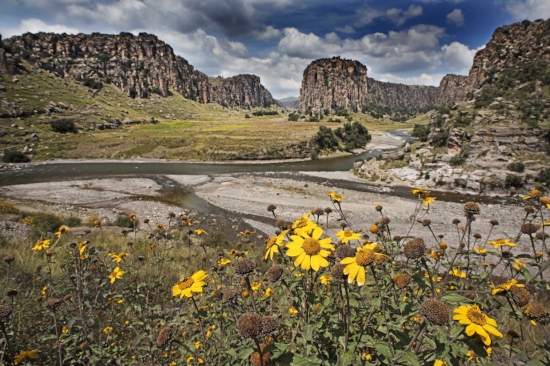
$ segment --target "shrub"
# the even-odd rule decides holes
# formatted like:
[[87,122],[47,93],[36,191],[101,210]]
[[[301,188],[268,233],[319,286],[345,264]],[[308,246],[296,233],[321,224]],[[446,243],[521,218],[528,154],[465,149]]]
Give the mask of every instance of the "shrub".
[[443,131],[433,136],[432,142],[433,146],[438,147],[442,147],[446,146],[448,138],[449,138],[449,132],[447,131]]
[[288,117],[288,121],[298,121],[298,120],[300,117],[301,116],[297,113],[295,112],[291,112],[293,113],[290,113]]
[[19,213],[19,210],[12,202],[0,201],[0,213],[5,214],[15,214]]
[[251,118],[249,114],[245,114],[245,116],[243,117],[247,118]]
[[115,226],[117,226],[125,228],[133,228],[134,226],[134,224],[128,215],[119,214],[116,219],[114,223]]
[[135,99],[137,95],[137,92],[135,88],[130,88],[129,90],[129,94],[128,94],[130,98]]
[[73,121],[66,119],[62,119],[64,120],[60,120],[52,121],[51,120],[50,125],[53,131],[59,133],[76,133],[77,131]]
[[511,163],[507,166],[508,170],[513,171],[518,173],[522,173],[525,171],[525,167],[524,163],[520,162],[514,162],[512,163]]
[[451,158],[450,163],[453,166],[457,166],[462,165],[466,162],[466,158],[460,155],[456,155]]
[[23,153],[17,150],[11,149],[9,150],[4,151],[4,155],[2,157],[2,162],[7,163],[18,163],[29,162],[30,158]]
[[506,177],[505,184],[506,188],[511,188],[509,187],[517,188],[521,188],[523,185],[523,178],[520,176],[513,174],[508,174]]
[[88,78],[84,78],[83,83],[84,86],[94,89],[100,89],[102,86],[102,84],[100,80],[86,77]]
[[426,142],[428,138],[430,131],[430,130],[429,126],[425,125],[415,124],[411,135],[414,137],[418,138],[420,142]]
[[82,221],[79,217],[71,216],[65,220],[65,225],[66,225],[70,227],[77,227],[82,225]]

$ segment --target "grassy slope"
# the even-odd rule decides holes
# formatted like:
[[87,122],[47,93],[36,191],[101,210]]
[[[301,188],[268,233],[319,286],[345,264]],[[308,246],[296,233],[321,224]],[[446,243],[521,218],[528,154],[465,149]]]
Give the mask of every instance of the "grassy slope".
[[[286,111],[278,108],[281,115],[245,118],[245,114],[251,114],[250,110],[227,110],[216,104],[203,105],[186,99],[176,93],[164,99],[155,95],[150,99],[134,100],[110,86],[105,86],[94,98],[87,87],[75,81],[61,79],[46,71],[33,69],[28,65],[29,72],[17,75],[19,82],[14,84],[11,77],[5,76],[0,81],[6,88],[8,92],[0,92],[0,98],[16,104],[18,110],[43,110],[50,101],[65,103],[71,107],[60,114],[47,115],[43,114],[22,119],[8,118],[0,119],[0,131],[5,134],[0,139],[0,150],[11,148],[22,149],[26,144],[34,149],[34,161],[52,158],[125,158],[138,157],[201,160],[219,160],[256,152],[262,149],[274,149],[302,141],[309,140],[322,124],[335,128],[341,124],[324,122],[315,123],[287,122]],[[387,120],[376,120],[369,115],[353,114],[353,119],[361,121],[370,131],[383,131],[412,127],[413,123],[397,123]],[[146,124],[128,127],[122,126],[116,130],[89,130],[92,125],[116,119],[122,121],[126,118],[148,121],[151,116],[160,121],[157,125]],[[73,118],[79,130],[78,134],[58,134],[51,131],[49,120]],[[38,134],[40,141],[28,140],[32,131]],[[12,123],[25,129],[11,128]]]

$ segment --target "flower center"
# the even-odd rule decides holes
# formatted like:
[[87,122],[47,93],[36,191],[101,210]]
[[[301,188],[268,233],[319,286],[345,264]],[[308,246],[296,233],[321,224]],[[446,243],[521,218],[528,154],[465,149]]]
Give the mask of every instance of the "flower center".
[[272,247],[276,243],[277,237],[270,237],[266,245],[267,250],[268,249]]
[[184,290],[192,286],[194,282],[193,278],[189,277],[191,278],[186,279],[182,281],[179,281],[178,286],[181,289],[179,290]]
[[319,253],[321,248],[320,245],[319,241],[313,238],[309,238],[304,240],[303,245],[303,249],[306,254],[311,256]]
[[482,326],[486,324],[487,324],[486,317],[486,315],[481,312],[478,308],[474,307],[472,307],[467,311],[467,315],[468,319],[474,323]]
[[300,219],[299,219],[295,226],[297,227],[295,228],[301,228],[306,226],[307,224],[307,220],[302,218]]
[[375,255],[373,251],[369,249],[363,249],[363,250],[357,253],[356,256],[356,263],[361,266],[366,266],[372,263],[375,259]]
[[354,233],[350,230],[346,230],[345,232],[344,230],[344,236],[347,237],[351,237],[353,234]]

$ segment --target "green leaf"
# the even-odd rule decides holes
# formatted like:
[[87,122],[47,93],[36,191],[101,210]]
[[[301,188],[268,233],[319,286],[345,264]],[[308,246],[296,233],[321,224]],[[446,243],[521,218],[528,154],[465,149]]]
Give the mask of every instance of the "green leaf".
[[402,354],[402,358],[407,362],[412,365],[418,366],[422,366],[421,365],[416,356],[411,352],[405,352]]
[[545,364],[538,360],[531,360],[526,363],[526,366],[545,366]]
[[381,354],[389,358],[391,358],[391,352],[388,343],[380,341],[375,344],[375,349]]
[[293,366],[315,366],[320,364],[318,361],[314,363],[314,360],[309,359],[296,354],[293,354],[292,358],[289,364]]
[[440,298],[441,301],[461,303],[470,303],[473,301],[468,298],[458,294],[452,293],[450,293],[445,295]]
[[523,274],[525,279],[527,282],[531,281],[532,277],[532,275],[530,271],[526,268],[523,269]]

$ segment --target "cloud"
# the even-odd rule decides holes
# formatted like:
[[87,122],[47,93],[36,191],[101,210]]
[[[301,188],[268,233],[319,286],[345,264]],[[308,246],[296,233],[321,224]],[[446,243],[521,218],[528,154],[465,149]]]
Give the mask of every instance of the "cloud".
[[334,29],[338,32],[347,34],[351,34],[355,33],[356,30],[351,26],[349,25],[347,25],[343,27],[337,27]]
[[474,57],[477,52],[485,47],[485,45],[477,49],[471,50],[465,45],[458,42],[453,42],[449,45],[445,45],[440,48],[443,54],[443,61],[446,66],[451,69],[460,74],[467,74],[472,66]]
[[517,20],[521,20],[530,19],[528,20],[545,19],[550,18],[550,0],[507,0],[505,9]]
[[260,40],[267,41],[272,41],[279,40],[282,36],[282,32],[278,29],[277,29],[272,26],[267,26],[264,30],[263,32],[256,32],[256,38]]
[[463,2],[467,0],[414,0],[416,1],[424,3],[439,3],[443,2],[458,3],[456,4]]
[[446,74],[439,73],[433,74],[429,74],[423,73],[419,76],[409,77],[401,77],[391,74],[383,74],[379,76],[378,80],[381,81],[395,83],[410,85],[418,85],[439,86],[441,80]]
[[156,27],[176,30],[184,33],[193,32],[199,29],[206,28],[221,32],[229,36],[234,36],[246,34],[260,27],[254,20],[255,10],[247,0],[228,0],[221,2],[214,0],[188,0],[184,1],[176,0],[111,0],[105,3],[92,3],[84,5],[68,5],[67,10],[68,18],[81,20],[94,24],[105,24],[118,29],[125,29],[148,28]]
[[78,34],[79,30],[75,28],[71,28],[61,24],[57,24],[49,25],[39,19],[33,18],[21,20],[20,24],[18,28],[6,28],[0,27],[0,32],[5,39],[14,35],[19,35],[28,32],[34,33],[41,32],[67,33],[70,34]]
[[365,25],[373,23],[377,19],[389,20],[399,26],[403,25],[407,20],[419,16],[423,14],[423,10],[421,6],[412,4],[406,10],[399,8],[391,8],[383,11],[369,7],[363,8],[356,11],[357,19],[355,23],[356,27],[361,27]]
[[464,23],[464,15],[461,9],[454,9],[451,13],[447,14],[447,22],[459,27],[463,25]]

